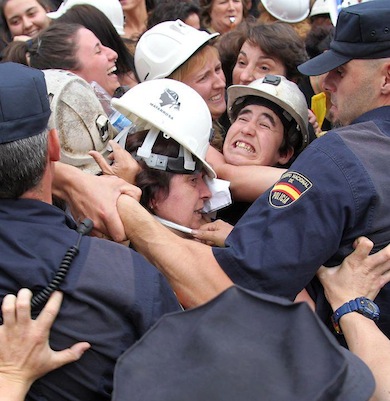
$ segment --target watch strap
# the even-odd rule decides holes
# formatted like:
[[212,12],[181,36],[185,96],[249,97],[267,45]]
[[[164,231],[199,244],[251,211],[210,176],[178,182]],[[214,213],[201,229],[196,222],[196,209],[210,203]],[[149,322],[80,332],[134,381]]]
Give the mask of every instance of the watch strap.
[[[352,312],[357,312],[370,319],[377,321],[379,318],[379,307],[372,301],[367,298],[363,297],[359,297],[345,303],[336,310],[331,317],[332,324],[337,334],[343,334],[339,322],[341,317],[346,314]],[[368,305],[372,306],[368,309]]]

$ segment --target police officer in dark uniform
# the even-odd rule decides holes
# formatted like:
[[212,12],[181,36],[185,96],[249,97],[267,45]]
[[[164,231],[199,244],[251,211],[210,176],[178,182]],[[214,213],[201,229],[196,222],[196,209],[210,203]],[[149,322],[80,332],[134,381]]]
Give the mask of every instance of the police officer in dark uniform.
[[[301,65],[298,70],[307,75],[319,75],[328,72],[324,85],[331,94],[333,106],[330,110],[336,123],[345,127],[330,131],[322,138],[315,141],[309,146],[269,192],[259,198],[240,221],[226,241],[226,248],[214,249],[213,253],[218,262],[233,280],[249,288],[292,298],[311,281],[319,265],[333,266],[339,264],[352,250],[353,240],[362,235],[367,235],[375,244],[376,251],[390,242],[390,188],[388,174],[390,167],[390,85],[387,78],[390,65],[389,1],[373,1],[343,9],[339,16],[334,39],[330,45],[330,50]],[[378,326],[390,337],[390,288],[388,284],[375,299],[382,311]],[[320,286],[313,282],[311,292],[315,299],[318,312],[326,322],[331,313]]]
[[[35,316],[39,311],[52,291],[58,287],[64,294],[64,300],[51,334],[50,342],[53,349],[64,349],[78,341],[88,341],[92,346],[79,361],[54,371],[36,382],[29,393],[27,400],[73,400],[94,401],[111,399],[114,366],[120,354],[139,339],[163,314],[181,309],[174,294],[163,276],[140,255],[126,247],[113,242],[93,237],[85,236],[77,232],[74,222],[61,210],[52,205],[51,183],[54,169],[54,162],[60,158],[60,146],[56,130],[48,130],[47,125],[50,114],[50,106],[43,72],[19,64],[1,63],[0,69],[0,246],[2,255],[0,262],[0,299],[8,293],[16,293],[22,286],[31,289],[35,295],[33,302]],[[88,220],[85,225],[88,232]]]
[[[353,241],[364,234],[374,242],[377,251],[390,242],[390,184],[388,176],[390,169],[390,26],[390,2],[386,0],[363,3],[343,9],[340,13],[330,50],[301,65],[300,72],[307,74],[321,74],[329,72],[325,80],[325,89],[331,93],[333,119],[345,127],[332,130],[312,143],[306,148],[274,187],[257,199],[236,225],[226,240],[224,248],[215,248],[211,251],[201,244],[176,241],[175,247],[170,243],[170,252],[175,258],[161,257],[157,247],[146,246],[135,232],[128,228],[139,226],[147,217],[137,219],[135,211],[130,213],[125,224],[132,243],[168,276],[173,286],[179,288],[182,294],[187,290],[186,299],[193,304],[202,299],[196,291],[191,289],[190,273],[208,278],[204,286],[213,293],[210,283],[218,287],[219,281],[212,281],[212,277],[220,266],[233,282],[250,289],[294,299],[297,294],[312,281],[320,265],[333,266],[339,264],[353,249]],[[390,285],[386,285],[375,300],[380,308],[379,328],[390,337]],[[314,283],[310,291],[315,299],[318,313],[331,326],[329,318],[332,312],[319,285]],[[149,229],[156,236],[157,227]],[[185,266],[178,264],[180,259],[185,260]],[[162,242],[156,240],[161,252]]]

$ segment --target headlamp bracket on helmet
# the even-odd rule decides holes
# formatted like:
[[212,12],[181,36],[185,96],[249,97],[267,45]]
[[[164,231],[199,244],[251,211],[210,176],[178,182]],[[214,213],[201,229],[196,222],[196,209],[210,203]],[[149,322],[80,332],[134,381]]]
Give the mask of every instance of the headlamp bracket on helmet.
[[110,132],[109,125],[110,123],[107,117],[107,116],[100,114],[96,120],[96,126],[100,134],[101,138],[101,139],[104,143],[109,138]]
[[270,75],[270,74],[265,76],[262,82],[264,83],[271,84],[275,86],[279,85],[281,82],[281,78],[280,76]]
[[160,170],[170,171],[172,172],[184,174],[194,174],[201,171],[202,167],[202,163],[198,160],[194,161],[193,156],[189,150],[180,145],[179,150],[179,154],[177,158],[171,157],[164,155],[152,153],[152,149],[160,133],[167,139],[171,138],[169,135],[161,131],[156,127],[151,127],[142,144],[137,150],[137,152],[132,156],[137,160],[144,160],[148,167]]

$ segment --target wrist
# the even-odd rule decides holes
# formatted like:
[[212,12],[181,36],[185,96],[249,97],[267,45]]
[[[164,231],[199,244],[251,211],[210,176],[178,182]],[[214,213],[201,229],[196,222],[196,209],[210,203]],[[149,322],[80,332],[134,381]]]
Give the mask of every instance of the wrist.
[[345,315],[352,312],[356,312],[371,320],[376,321],[379,319],[380,312],[378,306],[374,302],[367,298],[363,297],[359,297],[349,301],[337,308],[331,317],[332,323],[337,334],[342,334],[340,323],[341,318]]
[[23,379],[22,377],[14,378],[9,375],[4,373],[5,372],[0,372],[0,395],[1,393],[0,399],[3,401],[16,401],[20,400],[20,401],[24,400],[27,393],[29,389],[33,382],[32,380]]
[[52,188],[53,195],[61,199],[66,200],[66,190],[68,183],[69,178],[68,175],[68,170],[66,165],[60,162],[56,162],[55,164],[54,171],[54,175],[53,179]]
[[329,301],[331,307],[334,313],[337,309],[338,309],[343,305],[348,302],[352,299],[356,299],[352,297],[347,297],[343,296],[343,297],[336,299],[335,297],[334,299]]
[[72,183],[74,183],[76,175],[83,174],[78,168],[59,162],[55,162],[55,170],[52,188],[53,195],[67,202],[68,202],[71,197]]

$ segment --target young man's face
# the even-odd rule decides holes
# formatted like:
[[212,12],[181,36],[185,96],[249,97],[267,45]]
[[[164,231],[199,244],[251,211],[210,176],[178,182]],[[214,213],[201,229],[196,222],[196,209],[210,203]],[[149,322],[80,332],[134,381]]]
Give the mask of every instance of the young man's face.
[[285,164],[292,157],[292,152],[285,155],[281,155],[279,150],[282,144],[284,129],[282,122],[275,112],[264,106],[253,104],[243,107],[240,111],[236,119],[231,126],[227,133],[223,149],[224,157],[227,163],[235,165],[253,165],[274,166],[278,164]]

